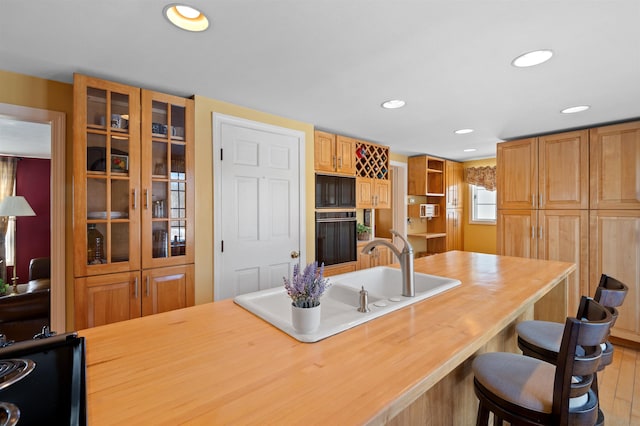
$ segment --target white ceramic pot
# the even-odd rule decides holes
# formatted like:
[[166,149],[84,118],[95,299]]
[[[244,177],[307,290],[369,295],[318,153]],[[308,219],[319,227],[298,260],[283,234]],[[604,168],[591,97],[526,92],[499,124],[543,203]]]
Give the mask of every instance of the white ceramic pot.
[[303,334],[311,333],[317,330],[320,324],[321,310],[320,312],[321,305],[311,308],[302,308],[292,305],[292,324],[296,332]]

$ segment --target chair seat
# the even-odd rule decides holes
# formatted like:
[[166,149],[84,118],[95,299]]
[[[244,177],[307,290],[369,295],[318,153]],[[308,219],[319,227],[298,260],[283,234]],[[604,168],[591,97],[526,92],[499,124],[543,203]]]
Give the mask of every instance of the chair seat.
[[564,324],[560,323],[544,321],[533,320],[531,321],[525,321],[521,322],[516,325],[516,332],[519,338],[529,343],[529,344],[548,351],[558,353],[561,344],[564,328]]
[[485,388],[498,397],[515,405],[537,412],[550,414],[552,410],[555,367],[548,363],[533,358],[511,353],[489,353],[480,355],[474,359],[472,366],[475,379]]

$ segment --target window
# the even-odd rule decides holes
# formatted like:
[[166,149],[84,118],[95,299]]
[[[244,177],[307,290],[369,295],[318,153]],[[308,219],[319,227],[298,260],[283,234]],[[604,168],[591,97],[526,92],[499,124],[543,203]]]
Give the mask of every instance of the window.
[[471,203],[471,223],[488,224],[495,224],[497,215],[496,204],[496,191],[488,191],[483,187],[474,185],[470,185]]

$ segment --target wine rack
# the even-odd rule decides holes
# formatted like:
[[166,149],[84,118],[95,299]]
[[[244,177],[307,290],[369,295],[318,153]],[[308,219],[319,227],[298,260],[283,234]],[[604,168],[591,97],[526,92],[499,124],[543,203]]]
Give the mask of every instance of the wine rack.
[[359,140],[356,145],[356,177],[389,180],[389,147],[367,143]]

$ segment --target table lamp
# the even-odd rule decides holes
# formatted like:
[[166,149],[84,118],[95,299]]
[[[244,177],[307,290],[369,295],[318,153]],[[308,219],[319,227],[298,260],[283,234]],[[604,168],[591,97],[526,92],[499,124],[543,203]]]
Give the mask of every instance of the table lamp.
[[[35,213],[27,201],[23,196],[6,196],[0,203],[0,216],[12,216],[16,217],[29,216],[35,216]],[[14,235],[13,244],[14,261],[13,270],[13,276],[12,280],[13,286],[12,294],[18,294],[16,270],[17,270],[16,241],[16,235]],[[15,234],[17,234],[17,226],[16,228]]]

